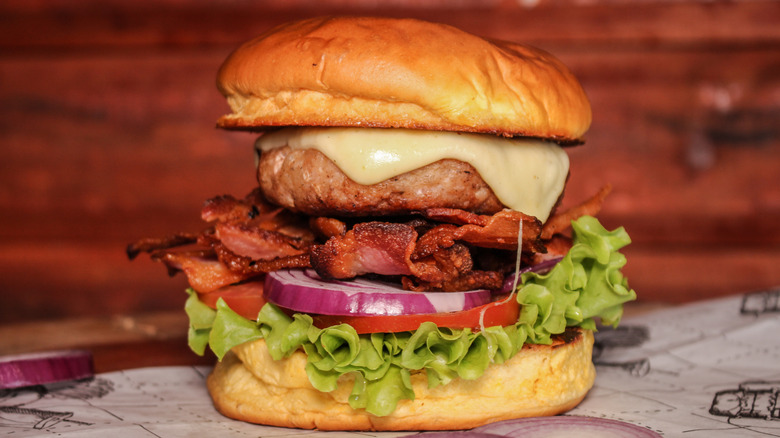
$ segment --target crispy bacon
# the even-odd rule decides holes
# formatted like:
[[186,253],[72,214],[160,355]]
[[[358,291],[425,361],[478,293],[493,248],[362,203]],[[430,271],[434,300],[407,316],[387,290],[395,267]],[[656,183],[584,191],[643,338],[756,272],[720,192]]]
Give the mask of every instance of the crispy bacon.
[[206,293],[237,282],[245,280],[253,276],[231,270],[223,263],[218,260],[212,250],[194,250],[192,251],[161,251],[152,255],[152,259],[164,263],[172,275],[179,271],[185,274],[192,288],[201,293]]
[[215,226],[215,236],[224,246],[237,255],[257,260],[269,260],[281,257],[288,257],[307,253],[314,239],[303,239],[289,236],[279,232],[267,230],[249,223],[220,223]]
[[218,226],[228,224],[241,224],[246,230],[255,229],[278,233],[287,237],[311,242],[315,237],[309,226],[307,217],[289,211],[269,204],[258,190],[254,190],[241,201],[229,195],[220,196],[207,200],[201,212],[202,219],[207,222],[214,223]]
[[423,210],[423,215],[429,219],[462,225],[454,231],[453,238],[457,240],[461,240],[478,247],[513,250],[517,250],[518,234],[522,220],[522,243],[524,251],[533,252],[544,252],[545,248],[540,239],[542,225],[540,221],[534,217],[513,210],[505,209],[491,216],[483,215],[478,215],[460,210],[443,208]]
[[[267,203],[256,189],[242,200],[229,196],[219,196],[206,201],[201,213],[202,218],[213,225],[198,235],[183,233],[161,239],[143,239],[127,247],[128,256],[132,258],[141,252],[152,252],[152,259],[164,263],[171,274],[182,270],[187,277],[192,287],[200,292],[208,292],[220,287],[264,273],[279,269],[309,266],[309,249],[314,241],[314,235],[302,217]],[[197,243],[198,248],[190,251],[175,250],[176,247]]]
[[457,230],[456,225],[446,224],[441,224],[424,232],[417,242],[412,258],[414,260],[419,260],[432,255],[442,248],[447,248],[453,246],[455,242],[454,236]]
[[222,222],[243,221],[251,219],[262,214],[266,214],[279,209],[266,201],[259,189],[255,189],[246,196],[243,200],[239,200],[230,195],[217,196],[206,201],[201,211],[201,218],[206,222]]
[[310,267],[310,258],[308,252],[300,254],[279,257],[271,259],[254,259],[247,257],[237,255],[229,250],[223,244],[216,242],[212,247],[216,254],[220,262],[232,271],[247,275],[266,273],[282,269],[301,268]]
[[612,190],[612,186],[608,184],[604,186],[592,197],[580,204],[567,210],[567,211],[553,215],[544,225],[541,232],[541,239],[545,240],[549,240],[556,234],[571,227],[571,222],[585,215],[595,216],[600,210],[604,200]]
[[428,271],[427,275],[418,275],[405,277],[401,280],[405,289],[420,291],[453,291],[479,289],[497,289],[502,286],[504,275],[497,271],[491,272],[474,270],[474,265],[470,250],[464,244],[456,243],[449,247],[442,247],[430,256],[413,264],[417,268],[427,265],[436,267]]
[[197,235],[189,233],[180,233],[162,238],[144,238],[126,247],[126,252],[129,259],[132,260],[142,252],[150,253],[155,251],[177,247],[190,244],[195,243],[197,239]]
[[402,282],[403,288],[407,290],[418,291],[463,291],[479,289],[499,290],[503,285],[504,279],[504,275],[497,271],[489,271],[473,270],[454,278],[441,282],[427,282],[421,281],[412,277],[403,277]]
[[345,279],[369,273],[384,275],[408,275],[412,273],[407,262],[411,255],[417,238],[417,232],[410,226],[398,223],[376,222],[364,222],[356,225],[342,236],[334,236],[323,245],[315,245],[311,251],[311,258],[312,266],[322,277]]
[[344,222],[334,218],[320,217],[310,218],[310,226],[315,233],[322,237],[327,238],[338,236],[343,236],[347,230],[347,226]]
[[412,224],[377,222],[367,222],[358,224],[342,236],[333,237],[323,245],[316,245],[312,248],[311,257],[312,265],[319,274],[326,278],[346,279],[369,273],[394,276],[398,275],[405,276],[404,286],[412,290],[465,290],[473,288],[499,288],[503,281],[503,274],[498,272],[488,273],[473,270],[473,262],[468,248],[452,239],[453,234],[458,228],[451,225],[443,225],[430,229],[418,241],[418,233]]
[[[228,196],[215,197],[206,202],[201,213],[204,220],[210,223],[210,228],[198,235],[183,233],[160,239],[143,239],[127,248],[128,257],[133,258],[140,252],[151,252],[153,259],[163,262],[172,273],[183,271],[195,290],[204,293],[279,269],[312,267],[324,278],[348,279],[367,274],[402,277],[403,286],[409,290],[448,291],[483,288],[496,289],[502,286],[505,274],[514,264],[513,252],[517,250],[518,231],[522,230],[523,262],[538,262],[567,253],[571,246],[571,239],[561,234],[579,216],[597,214],[611,187],[606,185],[594,196],[576,207],[552,216],[544,225],[534,217],[506,209],[492,215],[482,215],[451,208],[435,208],[422,211],[421,216],[406,223],[372,221],[359,223],[351,227],[339,219],[323,217],[309,218],[269,204],[257,189],[241,200]],[[183,251],[174,248],[195,243],[200,246],[197,250]],[[475,265],[474,256],[487,251],[491,257],[478,256],[479,266]]]
[[[192,288],[201,293],[206,293],[234,283],[243,281],[262,274],[282,269],[310,267],[308,251],[300,254],[278,257],[266,260],[256,260],[234,254],[218,241],[214,239],[208,248],[186,250],[164,249],[152,252],[151,256],[152,260],[162,262],[167,268],[170,275],[183,272]],[[202,243],[210,240],[207,234],[198,239]]]
[[[213,247],[216,242],[220,245],[217,254],[230,254],[231,265],[240,266],[237,270],[246,272],[250,264],[245,260],[263,262],[259,265],[264,265],[279,259],[288,259],[292,257],[307,256],[314,239],[314,234],[308,225],[304,217],[267,203],[259,190],[255,190],[242,200],[238,200],[230,196],[221,196],[207,200],[202,211],[202,219],[214,223],[213,230],[202,234],[200,241],[202,245]],[[255,262],[250,270],[256,270]],[[298,260],[294,266],[302,264]]]
[[486,226],[490,216],[477,214],[463,210],[454,208],[430,208],[422,211],[423,216],[429,219],[453,224],[462,225],[471,224],[481,226]]
[[547,252],[545,253],[534,253],[531,258],[531,264],[537,264],[549,260],[565,256],[568,253],[572,246],[572,240],[570,237],[560,234],[556,234],[550,239],[545,241]]

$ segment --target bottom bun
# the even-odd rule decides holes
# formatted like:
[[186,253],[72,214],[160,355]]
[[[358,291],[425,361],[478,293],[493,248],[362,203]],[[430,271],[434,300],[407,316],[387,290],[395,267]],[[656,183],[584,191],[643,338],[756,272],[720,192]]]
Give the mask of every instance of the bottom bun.
[[428,388],[425,372],[411,374],[415,400],[402,400],[391,415],[380,417],[350,407],[347,400],[352,387],[349,374],[341,377],[338,389],[328,393],[318,391],[310,383],[305,371],[306,354],[299,350],[288,358],[276,362],[271,358],[263,340],[250,342],[236,347],[217,364],[206,382],[217,409],[226,416],[244,421],[274,426],[327,430],[440,430],[468,429],[493,422],[523,417],[556,415],[573,408],[584,398],[595,380],[595,369],[591,359],[593,340],[592,331],[570,329],[552,345],[525,345],[514,357],[500,365],[493,364],[476,380],[457,379],[445,385]]

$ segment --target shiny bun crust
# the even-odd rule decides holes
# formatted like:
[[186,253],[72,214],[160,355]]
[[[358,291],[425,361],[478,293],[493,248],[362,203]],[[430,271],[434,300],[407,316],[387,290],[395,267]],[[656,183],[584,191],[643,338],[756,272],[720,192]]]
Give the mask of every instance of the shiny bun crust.
[[521,417],[555,415],[571,409],[581,401],[594,382],[595,372],[591,358],[593,339],[591,331],[574,331],[566,342],[558,345],[527,345],[515,356],[504,364],[492,364],[479,380],[458,380],[429,390],[424,373],[412,374],[412,382],[416,396],[414,401],[402,400],[390,416],[379,417],[349,407],[347,401],[351,388],[350,376],[343,376],[338,389],[330,393],[324,393],[312,388],[305,372],[306,354],[299,351],[286,359],[274,362],[262,340],[244,344],[233,349],[215,368],[208,378],[208,387],[217,409],[226,416],[245,421],[275,426],[328,430],[442,430],[467,429],[497,421]]
[[531,136],[563,142],[580,142],[591,122],[591,112],[588,100],[578,81],[560,61],[542,50],[514,43],[487,40],[446,25],[411,19],[342,17],[311,19],[282,25],[244,44],[229,56],[219,71],[217,84],[234,113],[221,117],[217,124],[223,128],[256,129],[272,126],[311,126],[398,127],[418,129],[491,133],[507,136]]

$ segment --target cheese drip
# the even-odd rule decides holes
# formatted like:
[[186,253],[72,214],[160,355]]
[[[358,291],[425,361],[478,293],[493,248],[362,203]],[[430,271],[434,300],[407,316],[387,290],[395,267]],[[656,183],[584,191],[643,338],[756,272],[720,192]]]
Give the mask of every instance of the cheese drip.
[[262,136],[257,140],[256,148],[261,151],[287,146],[296,149],[315,149],[327,156],[352,180],[362,185],[372,185],[443,159],[456,159],[471,164],[505,206],[536,217],[543,222],[547,220],[550,211],[563,191],[569,168],[567,153],[557,144],[529,138],[504,138],[492,135],[420,130],[368,128],[320,128],[302,127],[282,129]]

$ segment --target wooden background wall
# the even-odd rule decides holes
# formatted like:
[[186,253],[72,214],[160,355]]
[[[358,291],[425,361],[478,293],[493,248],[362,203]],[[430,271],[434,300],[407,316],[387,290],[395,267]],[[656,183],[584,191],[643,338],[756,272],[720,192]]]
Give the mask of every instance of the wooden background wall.
[[222,193],[244,194],[253,187],[252,134],[216,131],[215,120],[228,108],[214,87],[216,68],[236,45],[282,21],[324,14],[362,14],[416,17],[449,23],[478,34],[533,43],[556,54],[577,73],[592,101],[595,118],[585,146],[572,150],[573,172],[567,195],[571,202],[582,199],[608,181],[616,187],[600,218],[609,227],[624,225],[634,239],[626,272],[642,300],[677,303],[780,285],[780,3],[772,1],[680,1],[560,0],[474,1],[369,0],[226,1],[56,1],[6,0],[0,3],[0,299],[0,323],[67,317],[144,312],[180,308],[184,298],[184,279],[167,277],[162,267],[143,258],[131,263],[124,256],[124,245],[138,238],[200,228],[199,209],[204,199]]

